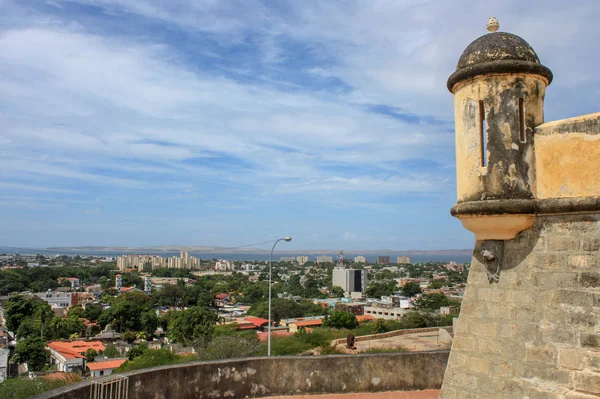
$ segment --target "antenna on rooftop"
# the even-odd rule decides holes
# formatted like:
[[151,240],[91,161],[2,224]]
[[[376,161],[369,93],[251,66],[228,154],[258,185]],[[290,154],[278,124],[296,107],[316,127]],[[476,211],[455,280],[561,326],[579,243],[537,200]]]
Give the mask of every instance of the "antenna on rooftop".
[[344,253],[341,249],[338,255],[338,266],[340,267],[344,267]]

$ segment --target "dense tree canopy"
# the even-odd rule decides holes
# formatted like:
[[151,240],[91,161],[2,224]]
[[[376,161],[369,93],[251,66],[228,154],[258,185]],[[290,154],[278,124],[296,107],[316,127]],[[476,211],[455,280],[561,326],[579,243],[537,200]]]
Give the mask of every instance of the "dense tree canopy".
[[356,317],[353,313],[344,311],[333,311],[324,319],[324,326],[339,329],[353,329],[358,327],[359,323]]
[[407,282],[402,288],[402,294],[408,297],[412,297],[417,295],[421,293],[422,291],[419,284],[414,282]]
[[19,341],[18,342],[12,357],[12,361],[19,363],[27,363],[29,371],[39,371],[43,369],[48,362],[49,358],[49,353],[46,349],[46,343],[39,336],[32,336]]
[[202,346],[209,342],[212,338],[216,323],[218,319],[217,313],[202,307],[197,306],[183,311],[179,311],[171,312],[168,324],[168,334],[170,339],[176,342],[187,344],[198,344]]

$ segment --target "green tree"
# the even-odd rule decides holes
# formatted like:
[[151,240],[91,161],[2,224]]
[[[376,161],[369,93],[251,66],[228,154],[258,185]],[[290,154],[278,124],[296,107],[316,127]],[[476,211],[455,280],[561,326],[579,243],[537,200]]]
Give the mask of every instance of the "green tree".
[[409,297],[413,297],[421,293],[422,291],[419,284],[414,282],[408,282],[402,288],[402,292],[404,296]]
[[428,288],[433,289],[439,289],[443,287],[444,285],[444,281],[437,279],[439,280],[433,280],[428,286]]
[[83,312],[83,317],[91,321],[97,321],[102,313],[103,311],[103,306],[100,304],[87,304],[85,307],[84,314]]
[[171,352],[164,348],[155,350],[149,349],[139,356],[136,357],[132,360],[128,360],[118,368],[114,372],[122,372],[146,368],[165,365],[181,363],[187,360],[186,358]]
[[121,356],[120,355],[120,354],[114,345],[106,345],[103,355],[109,358],[113,358]]
[[383,296],[388,296],[393,294],[397,289],[397,284],[395,281],[391,280],[392,281],[374,282],[369,285],[366,291],[367,296],[377,298]]
[[359,323],[356,317],[353,313],[344,311],[332,311],[329,315],[325,317],[324,322],[324,326],[339,329],[353,329],[358,327]]
[[71,307],[67,312],[67,317],[70,318],[80,318],[84,317],[84,311],[82,307],[78,305]]
[[375,326],[375,333],[378,334],[384,333],[388,331],[386,325],[386,323],[384,319],[376,319]]
[[148,310],[142,314],[141,318],[141,322],[143,326],[143,331],[146,336],[153,336],[155,331],[158,326],[158,318],[154,310]]
[[199,344],[202,346],[209,342],[212,338],[218,317],[216,312],[197,306],[186,310],[173,312],[170,318],[168,326],[168,332],[169,338],[175,342],[187,344]]
[[440,307],[449,305],[449,299],[442,293],[430,293],[432,294],[423,295],[416,300],[415,303],[416,308],[422,310],[436,310],[440,309]]
[[32,336],[19,341],[18,341],[12,357],[13,361],[20,363],[27,363],[29,371],[40,371],[45,367],[49,359],[49,353],[46,349],[46,343],[36,336]]
[[333,286],[330,291],[331,295],[336,298],[340,298],[344,297],[344,289],[341,287],[337,286]]
[[141,292],[134,291],[118,296],[114,301],[110,309],[102,313],[98,321],[103,326],[109,323],[114,327],[116,331],[121,332],[128,330],[140,331],[143,329],[142,316],[145,312],[153,308],[152,300],[148,296]]
[[38,297],[21,295],[16,295],[10,297],[4,304],[7,329],[11,331],[17,331],[22,321],[26,318],[33,316],[40,321],[40,328],[41,326],[41,322],[53,314],[49,305]]
[[98,355],[98,353],[95,349],[91,348],[88,348],[85,352],[84,354],[87,362],[93,362]]

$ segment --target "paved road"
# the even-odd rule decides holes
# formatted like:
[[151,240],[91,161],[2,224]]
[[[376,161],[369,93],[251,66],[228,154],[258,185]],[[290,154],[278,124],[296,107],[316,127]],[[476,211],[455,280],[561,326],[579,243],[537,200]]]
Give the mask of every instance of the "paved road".
[[318,395],[287,396],[270,397],[267,399],[439,399],[440,391],[438,390],[425,390],[427,391],[393,392],[361,393],[338,394]]

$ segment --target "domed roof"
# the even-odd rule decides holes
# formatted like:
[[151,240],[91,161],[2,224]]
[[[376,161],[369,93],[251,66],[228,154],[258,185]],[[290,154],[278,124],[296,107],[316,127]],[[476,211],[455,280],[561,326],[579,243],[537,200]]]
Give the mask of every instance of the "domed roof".
[[517,60],[531,62],[540,64],[540,60],[534,50],[525,40],[518,36],[510,33],[502,32],[495,32],[480,37],[471,43],[463,52],[457,64],[457,70],[476,64],[492,61],[503,60]]
[[503,32],[493,32],[480,37],[471,43],[463,52],[458,62],[456,70],[448,80],[447,88],[451,91],[456,83],[478,75],[493,73],[527,73],[540,75],[548,79],[549,84],[552,80],[552,73],[547,67],[543,66],[533,48],[522,38],[514,34]]

